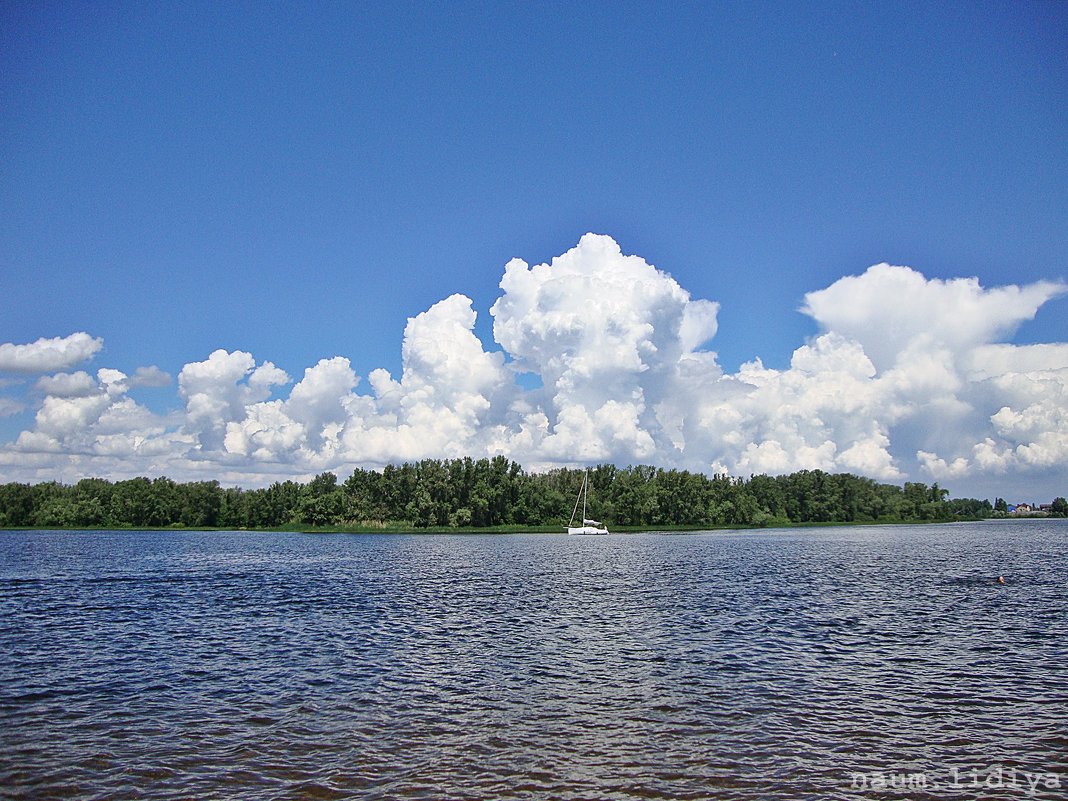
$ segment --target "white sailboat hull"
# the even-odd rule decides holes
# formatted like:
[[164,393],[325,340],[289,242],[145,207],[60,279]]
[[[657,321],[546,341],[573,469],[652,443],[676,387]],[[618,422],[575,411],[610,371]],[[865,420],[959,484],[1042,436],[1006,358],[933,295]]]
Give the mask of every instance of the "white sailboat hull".
[[579,527],[574,527],[568,526],[568,535],[606,535],[610,532],[604,527],[585,526]]

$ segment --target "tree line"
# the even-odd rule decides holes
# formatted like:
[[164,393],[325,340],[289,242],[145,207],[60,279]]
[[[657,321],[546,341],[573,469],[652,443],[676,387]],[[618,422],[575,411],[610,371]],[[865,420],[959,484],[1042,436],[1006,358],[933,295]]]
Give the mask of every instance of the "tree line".
[[[584,471],[564,468],[542,473],[527,473],[515,462],[499,456],[492,459],[425,460],[377,470],[356,469],[344,482],[328,471],[305,483],[282,481],[261,489],[224,488],[216,481],[177,482],[164,477],[112,481],[89,477],[71,485],[54,483],[0,485],[0,527],[275,528],[298,526],[353,528],[548,526],[567,524]],[[926,521],[984,518],[994,514],[989,500],[951,499],[939,485],[910,482],[897,486],[854,475],[805,470],[782,476],[755,475],[746,479],[643,466],[618,467],[607,464],[591,467],[588,516],[616,526],[651,527],[758,526],[812,523]]]

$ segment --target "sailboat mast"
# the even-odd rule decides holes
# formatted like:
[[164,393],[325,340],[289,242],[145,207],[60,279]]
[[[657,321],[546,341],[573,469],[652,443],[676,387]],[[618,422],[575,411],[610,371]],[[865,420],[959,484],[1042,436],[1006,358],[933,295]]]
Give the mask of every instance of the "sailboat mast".
[[588,492],[588,468],[584,474],[583,491],[583,514],[582,518],[584,526],[587,517],[586,510],[586,504]]
[[[571,517],[568,524],[569,528],[574,522],[575,516],[577,512],[582,492],[580,487],[580,493],[576,496],[576,500]],[[585,509],[583,509],[583,518],[585,515]],[[584,487],[585,482],[583,482]]]

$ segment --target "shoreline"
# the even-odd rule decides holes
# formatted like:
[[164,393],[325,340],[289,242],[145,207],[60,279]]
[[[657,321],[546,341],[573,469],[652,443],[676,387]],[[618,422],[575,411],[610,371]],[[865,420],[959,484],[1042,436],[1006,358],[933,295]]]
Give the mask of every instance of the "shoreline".
[[[187,526],[143,527],[121,526],[88,526],[68,527],[44,526],[0,527],[0,531],[141,532],[237,532],[262,533],[345,534],[488,535],[549,534],[568,536],[563,526],[536,526],[508,525],[477,527],[424,527],[383,525],[385,526],[296,526],[262,528]],[[612,527],[610,534],[640,534],[651,533],[682,534],[708,532],[827,528],[858,526],[919,526],[990,522],[1057,519],[1049,517],[1022,517],[996,518],[958,518],[946,520],[884,520],[805,522],[796,523],[776,521],[765,525],[622,526]]]

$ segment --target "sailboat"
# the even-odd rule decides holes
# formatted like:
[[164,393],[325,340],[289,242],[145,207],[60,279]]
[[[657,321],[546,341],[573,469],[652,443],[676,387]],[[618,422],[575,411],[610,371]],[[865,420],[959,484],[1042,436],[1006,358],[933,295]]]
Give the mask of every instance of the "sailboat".
[[[586,506],[589,483],[588,469],[586,470],[567,529],[569,535],[605,535],[609,533],[607,529],[601,522],[586,518]],[[580,502],[582,507],[581,526],[574,525]]]

